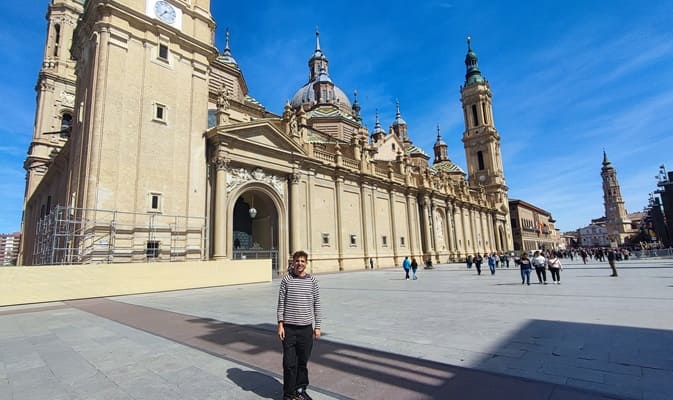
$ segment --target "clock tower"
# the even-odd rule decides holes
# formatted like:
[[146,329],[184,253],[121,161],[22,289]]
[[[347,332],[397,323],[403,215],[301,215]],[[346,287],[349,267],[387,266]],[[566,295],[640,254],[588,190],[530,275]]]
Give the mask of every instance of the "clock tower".
[[478,57],[471,47],[471,38],[467,37],[468,50],[465,60],[466,69],[465,82],[461,89],[461,99],[464,115],[465,129],[462,139],[465,150],[468,173],[468,182],[470,187],[483,189],[487,197],[495,206],[498,211],[497,219],[498,231],[497,239],[499,250],[504,251],[513,249],[509,212],[508,193],[504,175],[500,143],[500,136],[495,127],[492,106],[492,94],[489,83],[482,75],[478,65]]

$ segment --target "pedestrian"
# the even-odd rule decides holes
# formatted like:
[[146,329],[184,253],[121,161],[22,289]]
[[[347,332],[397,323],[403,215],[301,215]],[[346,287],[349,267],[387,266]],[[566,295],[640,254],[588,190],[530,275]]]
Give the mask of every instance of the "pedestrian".
[[473,259],[472,255],[467,255],[466,260],[467,268],[470,269],[472,268],[473,260]]
[[481,273],[481,265],[483,260],[482,256],[478,253],[477,253],[474,259],[474,263],[477,270],[478,275],[482,274]]
[[617,277],[618,276],[616,268],[616,255],[614,250],[610,250],[608,253],[607,258],[608,258],[608,262],[612,270],[612,274],[609,276],[613,277]]
[[587,264],[587,260],[588,254],[586,250],[582,249],[580,252],[580,255],[583,261],[583,264]]
[[411,267],[413,274],[413,280],[417,280],[417,275],[418,264],[415,258],[416,257],[412,257],[411,262]]
[[[500,268],[501,267],[500,264],[501,256],[499,254],[495,253],[493,253],[493,255],[495,258],[495,263],[496,268]],[[504,268],[504,265],[503,266]]]
[[370,269],[373,269],[374,267],[374,263],[373,258],[370,257],[369,261],[370,265]]
[[506,266],[506,268],[509,268],[510,264],[510,258],[507,253],[504,253],[503,258],[504,256],[504,263]]
[[522,281],[522,285],[525,283],[530,286],[531,264],[531,262],[526,252],[523,252],[520,259],[518,261],[520,268],[521,277]]
[[409,256],[405,256],[402,266],[405,272],[405,279],[408,280],[409,280],[409,272],[411,267],[411,263],[408,257]]
[[292,259],[293,266],[290,273],[281,279],[277,307],[278,335],[283,345],[283,400],[312,400],[306,391],[309,382],[307,365],[310,358],[314,339],[318,340],[321,335],[321,307],[318,280],[306,272],[308,254],[301,250],[294,253]]
[[551,274],[552,281],[560,285],[560,270],[562,270],[562,265],[560,260],[556,251],[552,251],[551,256],[547,261],[549,270]]
[[535,251],[533,257],[531,261],[532,264],[535,269],[539,282],[539,284],[547,284],[546,277],[546,259],[542,255],[540,251]]
[[489,256],[488,257],[488,264],[491,275],[494,275],[496,270],[497,264],[497,257],[495,253],[493,253]]

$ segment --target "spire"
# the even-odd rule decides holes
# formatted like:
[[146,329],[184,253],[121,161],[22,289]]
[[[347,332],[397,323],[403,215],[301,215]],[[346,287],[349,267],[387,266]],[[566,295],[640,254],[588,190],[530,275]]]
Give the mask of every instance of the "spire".
[[437,126],[437,138],[436,142],[433,147],[434,153],[435,155],[434,164],[450,160],[448,159],[447,144],[442,140],[439,123]]
[[406,125],[406,121],[401,117],[400,106],[399,100],[397,98],[396,100],[396,116],[394,121],[392,125],[395,126],[402,125]]
[[316,28],[316,33],[315,31],[316,37],[316,52],[321,51],[320,47],[319,30],[317,25]]
[[357,90],[354,90],[354,100],[352,105],[353,115],[356,121],[360,122],[361,124],[362,119],[360,115],[361,108],[357,99]]
[[375,124],[374,129],[372,135],[379,134],[379,133],[384,134],[386,134],[385,133],[382,128],[380,123],[378,109],[376,109],[375,118]]
[[607,155],[605,149],[603,149],[603,160],[602,164],[605,168],[606,167],[610,165],[610,161],[608,160]]
[[218,56],[217,60],[225,64],[232,64],[236,67],[238,68],[237,62],[234,58],[231,53],[230,46],[230,35],[229,28],[226,29],[226,33],[225,46],[222,55]]
[[465,61],[466,69],[466,79],[465,84],[466,86],[475,83],[481,83],[486,82],[484,78],[481,74],[481,72],[478,66],[478,58],[476,53],[472,50],[471,43],[471,38],[469,35],[467,38],[467,43],[468,51],[466,55]]

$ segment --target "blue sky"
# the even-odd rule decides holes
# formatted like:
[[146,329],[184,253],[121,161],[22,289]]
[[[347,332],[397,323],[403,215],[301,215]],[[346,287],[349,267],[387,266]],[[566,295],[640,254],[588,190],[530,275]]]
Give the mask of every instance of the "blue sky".
[[[577,229],[604,214],[600,174],[603,148],[616,168],[628,212],[640,211],[647,203],[648,193],[656,188],[655,176],[661,163],[673,170],[673,11],[673,2],[596,1],[506,2],[486,0],[479,2],[425,1],[369,1],[365,2],[261,1],[236,2],[213,0],[212,11],[218,26],[215,43],[222,50],[226,26],[231,30],[231,49],[242,70],[251,94],[273,112],[280,113],[284,104],[308,78],[307,62],[314,48],[314,28],[319,25],[322,49],[329,59],[331,79],[349,96],[356,88],[364,119],[371,130],[377,108],[385,128],[395,116],[395,99],[399,99],[403,118],[407,121],[411,140],[431,154],[438,123],[452,160],[462,167],[466,166],[461,138],[464,127],[459,92],[465,73],[466,36],[470,35],[480,66],[493,91],[495,124],[501,135],[504,167],[511,197],[524,200],[551,212],[562,231]],[[19,230],[25,181],[22,164],[31,138],[35,104],[35,87],[45,40],[47,0],[6,3],[0,26],[0,96],[3,100],[0,151],[0,233]]]

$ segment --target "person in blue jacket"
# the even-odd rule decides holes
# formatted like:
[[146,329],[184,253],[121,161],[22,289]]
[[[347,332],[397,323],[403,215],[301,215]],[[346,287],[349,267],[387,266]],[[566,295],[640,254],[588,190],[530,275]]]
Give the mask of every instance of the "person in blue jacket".
[[411,261],[410,261],[408,256],[405,256],[402,266],[405,272],[405,276],[406,280],[409,280],[409,274],[411,266]]

